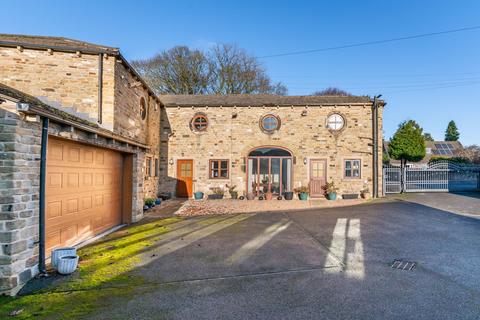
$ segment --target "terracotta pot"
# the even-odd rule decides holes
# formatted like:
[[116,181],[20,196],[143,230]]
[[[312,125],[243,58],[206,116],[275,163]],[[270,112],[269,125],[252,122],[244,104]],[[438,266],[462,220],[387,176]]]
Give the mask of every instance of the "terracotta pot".
[[268,200],[272,200],[273,196],[273,194],[271,193],[266,193],[265,195],[265,199]]

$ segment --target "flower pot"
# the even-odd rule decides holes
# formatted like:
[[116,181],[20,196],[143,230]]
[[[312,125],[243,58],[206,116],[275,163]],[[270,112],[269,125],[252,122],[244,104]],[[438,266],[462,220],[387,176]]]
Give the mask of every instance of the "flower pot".
[[155,205],[160,205],[161,203],[161,199],[159,198],[158,197],[155,201]]
[[238,199],[238,193],[236,192],[234,192],[230,194],[232,200],[233,199]]
[[58,264],[58,261],[61,257],[66,256],[72,256],[76,255],[76,248],[72,247],[63,247],[65,248],[60,248],[52,250],[51,255],[51,263],[52,267],[56,269]]
[[149,208],[149,206],[145,205],[143,207],[143,211],[147,211]]
[[249,200],[254,200],[255,198],[255,194],[253,193],[247,193],[246,197],[248,201]]
[[337,196],[338,195],[334,192],[332,193],[327,193],[327,199],[330,200],[336,200]]
[[78,265],[79,257],[78,255],[67,255],[69,256],[64,256],[59,259],[58,262],[57,269],[58,273],[62,274],[63,275],[67,275],[73,273],[76,269]]
[[272,200],[273,196],[272,193],[268,192],[270,193],[266,193],[265,196],[265,200]]
[[284,196],[285,200],[292,200],[294,195],[295,194],[291,191],[286,191],[288,192],[284,192]]
[[299,198],[299,199],[304,201],[308,199],[308,193],[304,192],[298,194]]
[[195,200],[199,200],[203,199],[204,195],[204,194],[205,193],[198,191],[194,193],[194,198]]
[[221,194],[210,194],[209,196],[208,194],[208,199],[215,200],[219,199],[223,199],[223,195]]
[[366,193],[361,193],[361,198],[366,199],[370,199],[370,195],[367,191]]

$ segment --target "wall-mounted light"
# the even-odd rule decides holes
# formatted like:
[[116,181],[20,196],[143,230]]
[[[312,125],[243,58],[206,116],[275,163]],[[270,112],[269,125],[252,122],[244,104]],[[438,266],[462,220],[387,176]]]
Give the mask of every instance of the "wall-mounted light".
[[174,164],[174,161],[172,157],[169,161],[169,164],[172,165]]
[[308,161],[306,157],[303,159],[303,163],[306,165]]

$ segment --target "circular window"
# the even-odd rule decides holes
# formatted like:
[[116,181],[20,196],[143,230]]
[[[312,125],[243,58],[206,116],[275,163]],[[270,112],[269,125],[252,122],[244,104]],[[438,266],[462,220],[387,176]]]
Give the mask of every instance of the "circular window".
[[140,114],[143,121],[146,118],[147,110],[145,99],[142,97],[140,100]]
[[331,114],[327,119],[327,128],[333,131],[337,131],[341,130],[344,126],[345,125],[345,121],[343,117],[339,114],[335,113],[336,114]]
[[204,131],[207,129],[208,125],[208,118],[203,114],[197,114],[192,118],[191,122],[191,126],[192,130],[199,132]]
[[269,114],[262,117],[260,121],[260,126],[262,130],[268,133],[272,133],[280,128],[280,120],[277,116]]

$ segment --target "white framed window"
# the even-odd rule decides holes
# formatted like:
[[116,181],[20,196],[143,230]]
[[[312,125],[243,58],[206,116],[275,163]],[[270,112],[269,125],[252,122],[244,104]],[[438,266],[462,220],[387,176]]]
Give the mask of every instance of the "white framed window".
[[344,161],[344,177],[347,178],[356,179],[360,179],[361,177],[361,160],[355,159],[349,159]]
[[337,113],[335,113],[330,115],[329,115],[327,119],[327,123],[326,125],[328,129],[334,131],[338,131],[344,128],[345,124],[345,120],[343,116]]

